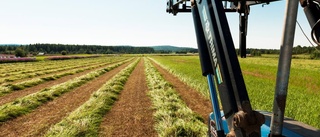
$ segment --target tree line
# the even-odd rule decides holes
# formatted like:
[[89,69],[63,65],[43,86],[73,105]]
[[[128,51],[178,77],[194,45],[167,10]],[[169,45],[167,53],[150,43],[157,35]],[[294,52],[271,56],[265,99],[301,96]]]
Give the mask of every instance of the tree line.
[[[38,55],[38,53],[51,54],[64,54],[62,55],[69,54],[141,54],[164,53],[173,53],[169,51],[165,52],[161,50],[156,51],[151,47],[143,47],[121,46],[111,46],[89,45],[78,45],[58,44],[31,44],[27,45],[0,45],[0,54],[15,54],[18,56],[23,57],[29,55],[29,54]],[[310,54],[311,58],[320,58],[320,47],[313,47],[301,46],[299,45],[294,47],[292,51],[293,55],[298,54]],[[246,53],[252,56],[261,56],[261,54],[279,54],[281,50],[277,49],[258,49],[248,48]],[[182,53],[177,52],[181,54],[190,53],[198,53],[197,49],[190,49],[192,50],[187,50]],[[239,50],[237,48],[236,51],[238,53]]]
[[122,46],[109,46],[89,45],[76,45],[56,44],[30,44],[28,45],[17,45],[19,46],[13,45],[6,45],[0,46],[0,53],[3,54],[15,54],[15,52],[24,52],[23,56],[24,55],[30,54],[37,55],[38,53],[51,54],[102,54],[146,54],[153,53],[155,52],[153,48],[149,47],[142,47]]
[[[310,58],[320,58],[320,47],[311,47],[298,45],[298,46],[293,47],[292,52],[293,55],[305,54],[309,54],[310,56]],[[261,56],[263,54],[280,54],[280,50],[278,49],[260,49],[248,48],[246,51],[246,53],[251,55],[252,56]],[[237,48],[237,53],[239,53],[239,51]]]

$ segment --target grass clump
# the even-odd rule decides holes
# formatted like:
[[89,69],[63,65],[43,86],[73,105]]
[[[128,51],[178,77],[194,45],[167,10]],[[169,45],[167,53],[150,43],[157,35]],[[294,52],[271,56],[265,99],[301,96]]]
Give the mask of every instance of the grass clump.
[[204,121],[199,115],[195,113],[189,108],[186,105],[169,83],[165,81],[158,71],[152,66],[149,60],[145,61],[146,68],[145,70],[147,77],[149,91],[149,95],[153,104],[153,108],[155,109],[154,117],[156,121],[155,128],[159,136],[163,137],[172,136],[206,136],[207,128],[203,121]]
[[138,62],[138,60],[124,69],[119,73],[107,82],[97,91],[91,95],[90,99],[81,106],[74,111],[67,117],[63,119],[63,120],[52,127],[50,129],[45,136],[51,137],[52,136],[98,136],[99,126],[102,119],[106,112],[110,110],[112,105],[117,99],[120,92],[123,88],[128,78]]

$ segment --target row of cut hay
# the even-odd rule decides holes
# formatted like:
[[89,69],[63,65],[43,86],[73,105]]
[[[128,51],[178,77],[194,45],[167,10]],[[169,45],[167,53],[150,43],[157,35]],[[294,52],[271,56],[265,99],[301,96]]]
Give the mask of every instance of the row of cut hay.
[[[44,66],[38,66],[38,68],[34,69],[35,70],[29,69],[29,70],[12,73],[6,73],[1,79],[2,82],[12,82],[16,80],[26,78],[30,78],[47,74],[58,72],[62,71],[67,70],[78,68],[82,66],[84,66],[91,65],[91,64],[82,64],[74,63],[76,64],[71,64],[60,66],[57,65],[57,66],[50,68],[40,69]],[[7,78],[8,77],[10,78]]]
[[61,68],[71,67],[76,66],[80,67],[84,65],[96,64],[104,62],[109,60],[113,60],[116,58],[104,58],[100,57],[102,58],[88,59],[74,60],[54,61],[45,61],[37,62],[21,63],[17,63],[1,64],[0,71],[1,72],[0,77],[5,77],[15,75],[25,74],[30,73],[48,70],[55,70]]
[[[74,63],[78,65],[73,65],[69,64],[72,66],[62,67],[61,67],[54,69],[46,70],[42,71],[38,71],[30,73],[27,73],[15,75],[8,77],[0,78],[0,84],[6,82],[11,82],[21,79],[27,78],[31,78],[47,74],[63,71],[72,69],[82,67],[80,66],[84,66],[83,65],[76,63]],[[105,63],[108,61],[104,62]]]
[[49,60],[61,60],[76,59],[91,58],[93,58],[102,57],[100,56],[102,55],[92,55],[88,56],[50,56],[44,59]]
[[158,135],[162,137],[173,136],[206,136],[207,128],[203,120],[199,115],[195,113],[189,108],[188,108],[184,102],[169,83],[165,81],[158,71],[154,67],[149,60],[145,60],[145,67],[146,65],[145,72],[146,72],[149,91],[148,95],[149,95],[153,104],[153,108],[155,109],[154,117],[156,121],[155,129],[158,133]]
[[121,63],[114,64],[102,69],[99,69],[91,72],[85,75],[72,79],[68,81],[54,86],[49,88],[44,89],[38,92],[19,98],[14,101],[5,104],[1,106],[0,107],[0,123],[15,118],[19,116],[30,112],[34,109],[43,104],[58,97],[63,94],[72,90],[86,83],[91,80],[92,80],[121,65],[125,63],[123,62],[119,62]]
[[[100,58],[95,59],[97,60],[89,59],[85,59],[73,61],[69,60],[61,61],[48,61],[34,62],[22,63],[24,62],[18,63],[13,63],[1,64],[0,71],[1,73],[5,72],[10,75],[10,73],[16,74],[23,73],[21,74],[27,73],[45,70],[56,69],[56,68],[65,67],[72,65],[85,64],[89,64],[101,62],[102,59]],[[1,77],[5,76],[7,75],[1,74],[0,75]]]
[[[0,86],[0,97],[13,92],[14,91],[20,90],[38,85],[45,82],[55,80],[68,75],[73,75],[84,71],[93,69],[107,65],[118,61],[113,61],[115,62],[109,62],[92,66],[89,66],[82,68],[75,69],[57,74],[52,75],[44,77],[39,78],[35,78],[30,80],[25,81],[14,84],[9,84]],[[123,60],[122,60],[118,62],[123,62],[124,63],[129,61],[131,59],[129,59],[125,61]]]
[[[209,99],[208,85],[206,79],[201,74],[201,70],[199,60],[196,56],[190,56],[187,58],[191,60],[185,60],[180,58],[186,58],[182,56],[173,56],[175,57],[169,56],[165,57],[163,56],[159,57],[153,56],[155,57],[150,58],[151,60],[172,74],[191,87],[195,89],[200,93],[206,98]],[[174,58],[178,60],[182,62],[176,62],[171,59]],[[189,62],[183,62],[185,61],[191,61]],[[185,66],[188,65],[188,67]]]
[[91,95],[90,99],[78,108],[72,112],[69,116],[65,118],[60,122],[50,128],[45,136],[98,136],[99,126],[105,113],[109,111],[114,103],[117,99],[119,94],[122,90],[128,78],[133,70],[137,64],[139,60],[137,60],[131,64],[116,75],[111,79],[104,84],[101,88]]

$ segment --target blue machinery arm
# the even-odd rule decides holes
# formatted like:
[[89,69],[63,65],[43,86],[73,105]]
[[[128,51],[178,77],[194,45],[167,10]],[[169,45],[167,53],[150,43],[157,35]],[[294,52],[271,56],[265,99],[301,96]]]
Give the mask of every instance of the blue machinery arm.
[[[258,1],[248,0],[230,0],[226,1],[216,0],[167,0],[167,12],[171,13],[175,15],[179,12],[192,12],[197,40],[202,71],[202,75],[207,77],[209,85],[210,95],[212,102],[214,117],[210,116],[209,131],[209,136],[228,137],[256,137],[261,136],[260,129],[265,121],[264,115],[256,111],[252,110],[250,102],[244,81],[226,17],[225,12],[239,12],[239,34],[240,38],[239,51],[240,56],[246,58],[246,40],[247,22],[250,9],[250,6],[258,4],[268,4],[277,0],[262,0]],[[288,84],[294,36],[299,0],[287,0],[285,23],[283,35],[283,39],[281,45],[274,100],[273,111],[271,121],[269,136],[283,136],[282,131]],[[320,37],[320,0],[300,0],[300,4],[304,9],[306,15],[312,29],[313,40],[319,45]],[[219,104],[217,97],[217,92],[219,92],[221,103],[228,128],[224,128],[220,113]]]

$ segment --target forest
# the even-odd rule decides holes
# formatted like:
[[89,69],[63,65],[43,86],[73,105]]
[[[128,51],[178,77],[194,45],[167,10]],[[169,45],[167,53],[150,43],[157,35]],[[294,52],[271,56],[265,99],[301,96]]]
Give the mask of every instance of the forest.
[[149,47],[142,47],[122,46],[109,46],[89,45],[77,45],[57,44],[30,44],[28,45],[4,45],[0,46],[0,54],[15,54],[16,51],[19,50],[24,52],[24,55],[30,54],[36,55],[40,53],[49,54],[59,54],[63,53],[70,54],[139,54],[137,53],[144,54],[153,53],[155,52],[153,48]]

